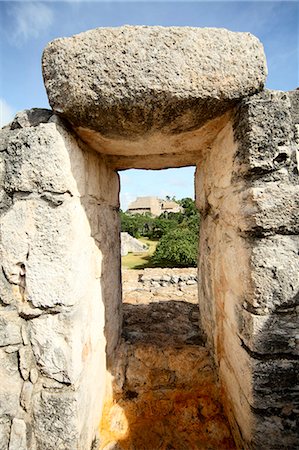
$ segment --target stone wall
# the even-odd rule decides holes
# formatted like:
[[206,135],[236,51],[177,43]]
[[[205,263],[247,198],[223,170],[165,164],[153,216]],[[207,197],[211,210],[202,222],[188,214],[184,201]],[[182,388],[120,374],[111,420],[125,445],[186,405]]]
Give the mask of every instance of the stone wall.
[[57,117],[49,111],[31,110],[18,115],[10,126],[3,129],[0,135],[1,180],[0,229],[1,237],[0,305],[1,375],[0,398],[0,448],[14,450],[89,449],[100,421],[106,379],[106,359],[118,343],[121,320],[119,310],[120,302],[118,200],[119,183],[117,174],[111,171],[100,156],[83,148]]
[[165,300],[178,300],[198,304],[197,273],[197,268],[163,268],[149,268],[136,270],[122,269],[122,281],[123,303],[139,304]]
[[231,421],[237,443],[243,449],[261,449],[296,448],[298,441],[298,352],[297,317],[299,281],[298,240],[298,163],[295,156],[298,151],[298,116],[293,112],[298,111],[298,92],[288,93],[267,91],[242,101],[236,110],[231,122],[218,136],[211,150],[204,155],[197,168],[196,183],[197,203],[202,215],[199,270],[199,297],[202,322],[218,366],[227,414]]

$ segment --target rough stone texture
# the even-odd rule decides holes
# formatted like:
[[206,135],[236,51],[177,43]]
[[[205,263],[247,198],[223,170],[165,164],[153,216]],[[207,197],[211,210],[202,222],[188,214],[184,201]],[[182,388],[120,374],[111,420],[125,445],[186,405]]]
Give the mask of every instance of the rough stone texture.
[[[248,33],[235,33],[224,29],[177,27],[170,28],[156,27],[125,26],[118,28],[99,28],[68,38],[54,40],[46,48],[43,55],[43,75],[50,103],[55,112],[67,118],[81,138],[102,153],[117,155],[176,153],[183,150],[168,140],[170,136],[198,129],[208,121],[219,116],[229,109],[241,98],[262,90],[267,70],[262,46],[256,38]],[[188,152],[194,150],[194,146],[186,146]]]
[[[112,399],[107,398],[101,427],[102,443],[100,449],[111,449],[128,450],[134,448],[149,450],[164,448],[184,449],[199,448],[215,450],[235,448],[219,399],[219,392],[213,364],[210,354],[202,342],[198,345],[190,345],[180,340],[180,336],[173,336],[172,342],[168,338],[167,321],[173,323],[174,328],[179,329],[182,315],[175,309],[175,319],[164,316],[165,324],[164,332],[158,337],[153,333],[151,342],[146,330],[154,324],[150,319],[146,320],[140,312],[140,306],[151,308],[151,303],[146,305],[129,305],[136,309],[136,319],[139,314],[139,322],[144,321],[144,326],[139,335],[139,339],[133,343],[130,339],[122,344],[116,356],[118,363],[114,368],[114,395]],[[160,306],[168,307],[168,313],[172,311],[172,305],[162,301]],[[128,335],[128,324],[124,322],[124,335]],[[157,302],[153,306],[158,307]]]
[[133,270],[122,269],[122,280],[123,302],[133,304],[143,304],[159,302],[162,300],[171,300],[180,301],[197,304],[198,303],[197,282],[197,269],[193,268],[178,269],[174,268],[160,269],[149,268],[151,269]]
[[21,331],[21,321],[14,311],[2,311],[0,319],[0,347],[4,346],[20,344],[22,342]]
[[22,379],[18,367],[18,356],[17,352],[7,353],[4,349],[0,349],[0,369],[1,373],[0,396],[0,417],[2,421],[5,418],[10,418],[10,420],[19,414],[19,399],[22,387]]
[[198,327],[199,315],[197,288],[197,270],[192,268],[184,269],[160,269],[122,270],[123,316],[123,335],[127,342],[136,343],[141,341],[145,343],[162,343],[170,345],[202,344],[204,339]]
[[298,431],[298,310],[299,273],[298,246],[298,170],[296,156],[298,148],[298,138],[294,113],[294,94],[267,91],[242,101],[236,110],[235,120],[220,132],[211,149],[205,153],[197,168],[196,185],[197,203],[202,215],[199,272],[199,294],[202,323],[220,370],[220,379],[224,395],[224,405],[234,431],[235,438],[240,448],[259,449],[297,448],[299,440]]
[[8,448],[10,435],[11,423],[10,418],[9,420],[8,416],[4,416],[0,418],[0,450],[7,450]]
[[[74,136],[51,111],[35,109],[18,113],[12,123],[0,132],[1,165],[0,244],[1,263],[0,288],[0,350],[1,368],[0,407],[1,447],[6,450],[52,450],[59,448],[69,450],[91,448],[100,420],[106,385],[106,337],[109,342],[109,352],[114,350],[120,337],[119,234],[117,212],[119,183],[117,175],[108,167],[103,158],[79,144]],[[118,287],[109,292],[111,284]],[[110,236],[106,239],[109,228]]]
[[162,280],[170,285],[162,287],[168,290],[173,278],[186,280],[197,275],[194,269],[147,269],[142,271],[123,270],[123,307],[124,311],[123,334],[124,339],[114,356],[115,360],[112,366],[112,390],[107,394],[100,430],[100,449],[130,450],[134,448],[149,450],[161,448],[189,449],[194,448],[202,448],[214,450],[235,448],[226,419],[219,401],[219,391],[213,361],[205,344],[199,325],[199,306],[193,303],[192,292],[178,302],[157,296],[145,297],[142,302],[136,301],[130,297],[131,288],[137,287],[140,292],[147,293],[147,283],[153,280]]
[[12,423],[10,439],[8,450],[28,450],[27,444],[26,431],[26,425],[24,421],[20,419],[19,419],[14,418]]
[[[144,441],[156,450],[164,439],[165,448],[177,448],[182,437],[182,448],[234,448],[219,402],[215,372],[202,333],[196,332],[201,344],[194,346],[189,339],[196,327],[194,317],[199,312],[195,305],[178,305],[177,298],[147,306],[145,301],[171,286],[174,295],[198,281],[201,322],[219,374],[223,403],[238,447],[247,450],[298,449],[298,289],[298,212],[299,92],[261,92],[266,72],[263,51],[258,41],[249,34],[231,33],[225,30],[147,27],[124,27],[117,29],[100,29],[49,44],[43,58],[44,77],[51,103],[56,112],[67,119],[77,137],[50,111],[29,110],[21,113],[0,132],[0,376],[0,448],[4,450],[85,450],[96,447],[130,449]],[[120,345],[121,326],[118,176],[112,169],[174,167],[197,164],[196,187],[197,203],[202,215],[199,270],[198,278],[176,279],[172,273],[163,278],[142,276],[138,280],[145,292],[143,302],[136,288],[124,309],[125,343]],[[169,320],[165,328],[169,335],[163,338],[158,316]],[[97,433],[102,411],[101,436]],[[150,338],[147,320],[154,332]],[[180,345],[174,346],[175,338],[180,338]]]

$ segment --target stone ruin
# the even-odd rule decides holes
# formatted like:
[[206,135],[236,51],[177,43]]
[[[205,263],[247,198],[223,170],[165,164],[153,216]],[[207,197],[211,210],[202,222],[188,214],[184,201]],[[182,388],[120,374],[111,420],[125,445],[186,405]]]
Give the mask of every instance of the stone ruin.
[[[287,92],[265,90],[266,64],[262,45],[253,35],[218,29],[127,27],[101,28],[67,38],[54,40],[45,49],[42,63],[44,80],[52,110],[33,109],[21,112],[0,133],[1,183],[0,357],[1,361],[0,407],[0,450],[176,449],[299,449],[298,430],[298,337],[297,324],[299,275],[298,167],[299,91]],[[122,340],[122,301],[120,264],[119,179],[117,171],[132,168],[159,169],[196,165],[195,185],[196,201],[202,217],[198,269],[199,303],[203,339],[195,354],[167,348],[154,352],[142,345],[135,354]],[[182,408],[167,411],[176,420],[188,402],[197,410],[198,427],[187,430],[192,421],[186,412],[184,422],[172,422],[177,441],[163,442],[164,430],[160,429],[161,441],[151,442],[148,438],[149,429],[162,419],[160,412],[167,403],[163,396],[177,382],[177,389],[186,390],[173,401]],[[226,433],[226,440],[202,441],[200,423],[204,423],[215,390],[220,400],[235,442]],[[153,365],[146,369],[151,380],[150,389],[145,389],[145,372],[138,366],[141,355]],[[180,433],[197,435],[197,444],[181,444]],[[150,419],[142,415],[149,404],[155,409]],[[137,420],[137,398],[144,395]],[[212,356],[211,364],[201,363]],[[139,422],[139,435],[133,436]]]

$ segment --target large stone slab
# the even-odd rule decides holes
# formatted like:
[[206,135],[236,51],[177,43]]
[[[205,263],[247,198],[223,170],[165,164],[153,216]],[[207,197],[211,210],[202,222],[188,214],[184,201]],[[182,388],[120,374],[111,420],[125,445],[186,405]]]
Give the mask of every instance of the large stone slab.
[[[103,153],[122,154],[178,152],[181,147],[173,142],[173,148],[159,137],[161,133],[169,136],[198,129],[211,119],[215,119],[229,109],[241,98],[259,91],[263,88],[267,71],[263,48],[258,39],[248,33],[235,33],[224,29],[179,27],[168,28],[158,27],[127,26],[118,28],[99,28],[68,38],[56,39],[47,46],[43,55],[43,76],[50,103],[54,111],[68,119],[82,138]],[[144,135],[149,139],[151,146],[137,145]],[[116,139],[122,141],[119,146],[110,142]],[[194,150],[192,145],[186,151]]]

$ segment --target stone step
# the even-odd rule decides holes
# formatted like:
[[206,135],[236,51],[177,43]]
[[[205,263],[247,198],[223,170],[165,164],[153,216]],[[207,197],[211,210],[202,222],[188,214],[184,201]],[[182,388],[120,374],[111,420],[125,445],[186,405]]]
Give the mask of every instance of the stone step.
[[198,449],[223,450],[235,448],[228,423],[223,413],[213,362],[207,349],[202,345],[171,345],[161,342],[157,344],[139,342],[133,344],[124,341],[121,352],[123,360],[119,367],[118,378],[119,388],[115,390],[115,396],[112,402],[106,405],[105,418],[100,434],[103,438],[101,449],[130,450],[188,450]]

